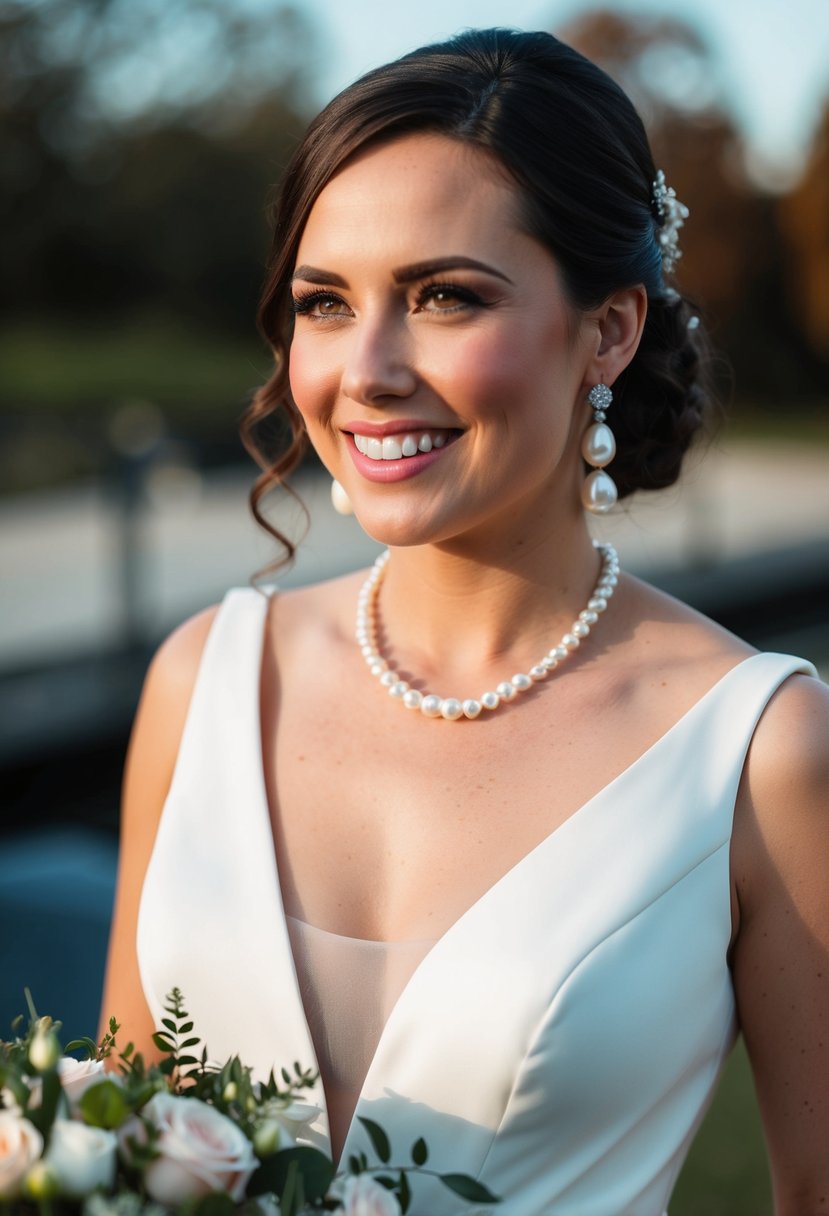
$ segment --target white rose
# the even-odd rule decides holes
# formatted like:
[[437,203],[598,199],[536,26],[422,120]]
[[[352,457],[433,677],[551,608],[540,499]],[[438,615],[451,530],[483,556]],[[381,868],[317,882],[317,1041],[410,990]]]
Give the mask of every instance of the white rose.
[[[243,1196],[248,1180],[258,1164],[251,1143],[232,1120],[199,1100],[158,1093],[146,1104],[141,1113],[160,1134],[154,1145],[160,1156],[151,1162],[144,1171],[144,1183],[151,1198],[162,1204],[172,1207],[215,1191],[226,1191],[237,1203]],[[123,1147],[131,1134],[141,1140],[141,1122],[131,1120],[122,1127],[119,1138]]]
[[89,1126],[81,1122],[56,1118],[52,1128],[45,1160],[55,1173],[61,1193],[71,1197],[79,1198],[87,1195],[97,1187],[112,1188],[115,1177],[117,1140],[113,1132]]
[[391,1192],[377,1182],[367,1174],[349,1175],[344,1182],[341,1203],[344,1216],[400,1216],[401,1210],[398,1200]]
[[7,1111],[0,1111],[0,1198],[13,1198],[18,1194],[25,1175],[31,1166],[40,1158],[43,1147],[43,1139],[35,1127],[27,1120]]
[[[73,1112],[77,1110],[82,1095],[88,1088],[107,1077],[103,1061],[95,1060],[85,1060],[81,1061],[69,1056],[63,1056],[58,1063],[58,1073],[63,1091]],[[118,1080],[117,1074],[108,1079]]]

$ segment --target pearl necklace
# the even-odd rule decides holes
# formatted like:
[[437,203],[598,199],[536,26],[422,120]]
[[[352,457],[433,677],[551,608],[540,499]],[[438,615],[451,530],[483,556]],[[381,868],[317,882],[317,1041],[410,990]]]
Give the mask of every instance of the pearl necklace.
[[558,645],[551,648],[527,674],[518,673],[496,686],[496,690],[484,692],[479,699],[461,700],[423,693],[411,687],[382,656],[377,647],[377,599],[390,554],[387,549],[377,559],[359,594],[356,621],[356,638],[370,671],[388,691],[389,695],[409,709],[418,709],[425,717],[452,720],[477,718],[483,710],[492,711],[543,680],[580,646],[607,607],[618,581],[619,565],[617,552],[611,543],[594,541],[594,546],[602,555],[602,566],[598,581],[587,604]]

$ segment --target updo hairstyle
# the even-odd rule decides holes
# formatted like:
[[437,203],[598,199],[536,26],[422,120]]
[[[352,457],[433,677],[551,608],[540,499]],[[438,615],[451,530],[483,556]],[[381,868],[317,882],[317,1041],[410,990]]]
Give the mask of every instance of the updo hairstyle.
[[[296,468],[308,446],[304,425],[289,392],[287,358],[293,326],[290,285],[300,239],[315,199],[354,153],[414,133],[435,133],[488,151],[515,180],[524,230],[553,254],[572,305],[584,311],[598,306],[615,291],[643,283],[649,300],[644,334],[634,359],[616,383],[611,423],[617,440],[617,455],[609,468],[621,498],[639,489],[655,490],[671,485],[678,477],[683,456],[703,420],[707,363],[701,330],[688,328],[691,307],[665,282],[658,233],[662,221],[653,203],[654,163],[642,121],[625,93],[604,71],[550,34],[496,29],[467,31],[443,43],[424,47],[367,74],[336,96],[312,123],[288,167],[273,206],[273,246],[258,316],[260,329],[274,350],[275,370],[270,380],[256,393],[242,421],[242,439],[263,470],[250,495],[254,516],[285,545],[289,561],[295,547],[269,525],[259,510],[263,495]],[[279,416],[289,424],[290,440],[280,455],[271,461],[260,447],[261,436]]]

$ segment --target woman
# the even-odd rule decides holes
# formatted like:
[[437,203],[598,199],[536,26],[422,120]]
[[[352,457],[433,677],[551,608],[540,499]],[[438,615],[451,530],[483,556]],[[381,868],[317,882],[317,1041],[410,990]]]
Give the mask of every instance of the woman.
[[[178,629],[153,661],[137,719],[126,775],[122,861],[105,1004],[145,1048],[165,991],[179,984],[214,1056],[238,1052],[260,1071],[295,1059],[322,1069],[310,1139],[346,1156],[367,1146],[353,1110],[382,1122],[400,1153],[423,1133],[436,1169],[470,1172],[501,1194],[508,1213],[661,1214],[739,1022],[749,1047],[768,1140],[779,1216],[822,1210],[828,1199],[829,846],[826,823],[827,693],[801,660],[761,655],[695,612],[622,573],[611,550],[593,548],[584,512],[638,489],[670,485],[703,415],[701,336],[670,280],[685,212],[654,167],[639,117],[605,73],[548,35],[476,30],[368,74],[327,106],[295,155],[276,208],[274,251],[260,317],[276,354],[276,373],[254,402],[251,423],[280,410],[291,422],[295,441],[263,486],[294,465],[307,435],[367,531],[392,551],[377,569],[274,597],[243,590]],[[433,1214],[456,1210],[449,1194],[423,1188],[416,1201]]]

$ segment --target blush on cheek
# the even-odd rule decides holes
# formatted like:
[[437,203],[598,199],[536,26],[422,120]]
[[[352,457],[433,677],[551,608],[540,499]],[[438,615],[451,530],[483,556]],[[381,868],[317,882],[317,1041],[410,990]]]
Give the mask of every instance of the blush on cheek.
[[311,346],[296,338],[290,346],[288,360],[288,375],[292,397],[307,423],[323,419],[330,413],[337,398],[339,379],[335,370],[328,370],[321,363],[318,348],[315,354]]

